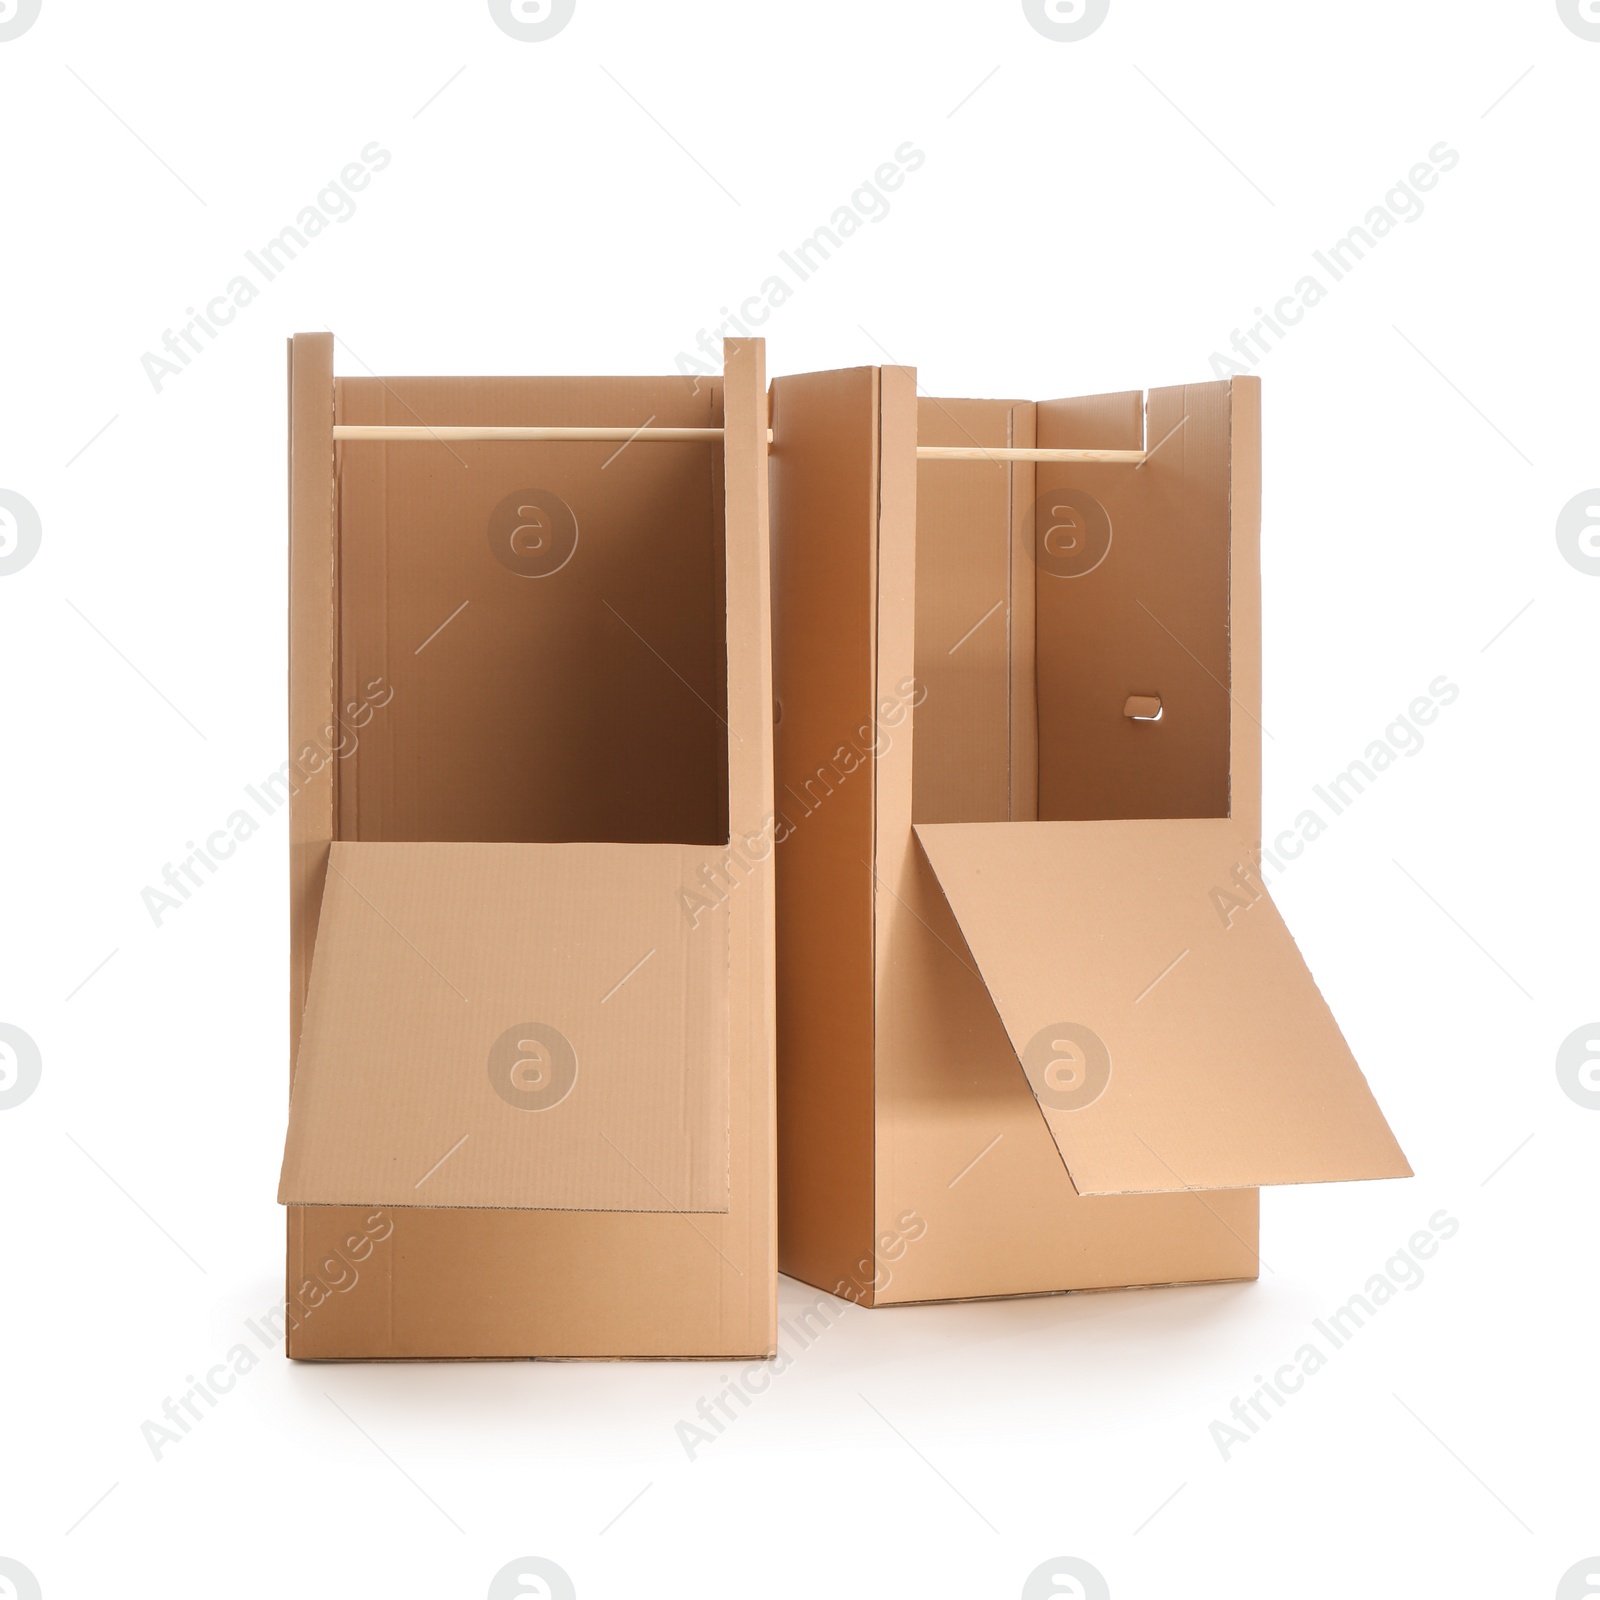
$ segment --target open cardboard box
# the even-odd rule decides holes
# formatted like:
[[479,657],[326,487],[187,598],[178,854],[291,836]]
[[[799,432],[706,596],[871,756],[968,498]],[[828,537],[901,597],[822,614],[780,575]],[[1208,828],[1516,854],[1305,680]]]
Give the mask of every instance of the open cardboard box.
[[[334,378],[331,334],[291,341],[292,1099],[279,1199],[289,1207],[288,1352],[297,1358],[764,1356],[775,1343],[772,781],[765,376],[761,341],[729,341],[724,378]],[[482,430],[574,426],[612,438],[488,439]]]
[[[875,1304],[1256,1277],[1259,1185],[1410,1175],[1408,1166],[1258,874],[1261,816],[1260,405],[1257,379],[1045,402],[917,399],[914,370],[888,366],[778,378],[771,389],[778,852],[780,1268],[810,1283]],[[1107,453],[1099,460],[1005,459],[1005,452]]]

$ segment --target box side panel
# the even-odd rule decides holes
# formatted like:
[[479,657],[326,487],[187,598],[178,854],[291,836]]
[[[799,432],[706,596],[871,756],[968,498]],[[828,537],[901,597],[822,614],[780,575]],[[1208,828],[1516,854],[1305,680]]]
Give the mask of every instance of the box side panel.
[[[968,444],[974,431],[989,443],[1006,427],[1006,406],[968,402],[919,403],[914,368],[883,368],[880,407],[881,492],[879,509],[876,662],[879,724],[898,723],[879,744],[874,849],[874,1233],[857,1271],[873,1301],[893,1295],[901,1252],[923,1236],[925,1217],[884,1203],[895,1196],[901,1083],[890,1067],[900,1041],[894,1008],[907,921],[916,914],[907,901],[915,807],[924,802],[944,810],[1006,805],[1009,677],[1004,655],[1004,615],[1009,603],[1003,534],[1008,504],[1004,475],[985,461],[968,471],[947,463],[918,464],[915,453],[924,420],[941,440],[953,432]],[[933,570],[925,595],[918,548],[920,497],[925,487],[935,492]],[[920,730],[931,721],[930,748],[919,778]],[[919,625],[926,616],[934,638],[928,652],[919,648]],[[954,653],[984,641],[963,664]],[[984,525],[1001,530],[1000,540],[984,540]],[[958,577],[965,566],[973,576],[964,586]]]
[[331,333],[297,334],[290,343],[288,722],[290,741],[290,811],[291,1063],[297,1049],[330,843],[335,836],[335,758],[329,744],[335,738],[335,632],[336,562],[333,342]]
[[[924,460],[916,465],[913,565],[915,580],[915,675],[925,693],[916,710],[914,813],[918,821],[988,821],[1009,819],[1011,799],[1013,593],[1008,528],[1013,468],[1001,460]],[[1009,446],[1013,406],[1010,402],[923,398],[916,403],[918,444]]]
[[[299,1359],[733,1358],[766,1356],[773,1349],[770,1276],[759,1253],[745,1253],[749,1218],[737,1202],[728,1217],[469,1210],[344,1212],[342,1228],[324,1208],[297,1208],[294,1225],[304,1227],[302,1288],[292,1307],[291,1355]],[[736,1144],[733,1178],[736,1194],[742,1184]],[[735,1083],[735,1116],[740,1112],[740,1084]]]
[[1229,631],[1231,693],[1238,712],[1231,719],[1230,814],[1240,835],[1259,851],[1262,814],[1262,656],[1261,537],[1261,379],[1245,375],[1229,382],[1229,497],[1231,517]]
[[[1229,384],[1214,383],[1150,391],[1145,429],[1150,454],[1142,465],[1040,463],[1036,541],[1040,818],[1067,820],[1162,817],[1220,817],[1228,815],[1230,746],[1229,591],[1230,549]],[[1141,440],[1134,395],[1040,403],[1038,440],[1042,446],[1138,448]],[[1127,700],[1136,694],[1161,697],[1161,719],[1137,722],[1125,714]]]
[[[914,811],[917,822],[1029,820],[1038,814],[1038,732],[1035,675],[1034,463],[976,459],[918,462],[915,511],[916,675],[924,695],[917,708]],[[918,444],[1028,448],[1036,442],[1037,408],[1030,402],[921,398],[918,402]]]
[[[1030,461],[1010,465],[1010,665],[1011,671],[1010,820],[1031,820],[1038,816],[1038,718],[1036,672],[1036,598],[1037,580],[1032,544],[1038,466]],[[1010,443],[1023,449],[1037,445],[1037,405],[1023,402],[1011,407]]]
[[[297,334],[289,343],[288,406],[289,529],[288,710],[290,793],[290,1079],[298,1050],[330,844],[336,833],[337,728],[335,719],[337,550],[334,414],[333,336],[328,333]],[[308,1228],[303,1213],[292,1207],[287,1214],[286,1300],[293,1302],[311,1278],[306,1259],[328,1257],[361,1227],[365,1214],[320,1213]]]
[[[719,1274],[718,1329],[750,1349],[776,1347],[777,1212],[776,1079],[776,851],[767,389],[764,340],[726,340],[724,401],[725,469],[719,484],[725,505],[729,780],[727,801],[730,829],[727,887],[730,951],[730,1215],[720,1222],[730,1258],[740,1263],[740,1272]],[[704,1245],[692,1238],[683,1243],[703,1253]]]
[[779,1240],[780,1270],[829,1290],[854,1276],[872,1232],[873,908],[871,863],[876,750],[873,599],[878,509],[878,372],[866,368],[779,378],[772,385],[772,502],[777,853]]

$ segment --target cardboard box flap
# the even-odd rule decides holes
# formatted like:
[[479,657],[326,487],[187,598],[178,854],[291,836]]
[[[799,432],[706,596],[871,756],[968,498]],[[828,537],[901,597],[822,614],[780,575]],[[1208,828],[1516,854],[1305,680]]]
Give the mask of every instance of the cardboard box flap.
[[727,848],[666,844],[334,843],[330,857],[292,1096],[279,1199],[285,1204],[716,1212],[728,1211],[729,949],[727,906],[705,891],[704,869],[718,866]]
[[1411,1175],[1409,1167],[1230,818],[1208,819],[922,824],[915,831],[970,949],[1074,1184],[1081,1194],[1143,1193]]

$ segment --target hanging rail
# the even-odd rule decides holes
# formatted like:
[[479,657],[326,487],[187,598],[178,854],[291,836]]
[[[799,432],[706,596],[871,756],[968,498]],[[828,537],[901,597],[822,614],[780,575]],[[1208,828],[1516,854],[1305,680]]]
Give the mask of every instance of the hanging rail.
[[[456,443],[489,442],[721,442],[723,428],[663,427],[459,426],[335,424],[333,431],[334,442],[433,442]],[[1143,463],[1147,457],[1144,450],[1102,450],[1032,447],[1022,448],[971,446],[918,446],[916,452],[917,460],[1131,464]],[[767,429],[767,444],[773,443],[773,430]]]

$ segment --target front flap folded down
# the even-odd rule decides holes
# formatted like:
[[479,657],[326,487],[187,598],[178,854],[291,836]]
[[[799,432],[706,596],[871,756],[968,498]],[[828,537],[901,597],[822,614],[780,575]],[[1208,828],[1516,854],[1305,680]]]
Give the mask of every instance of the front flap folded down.
[[1077,1191],[1094,1195],[1410,1176],[1408,1166],[1311,975],[1228,818],[1169,820],[921,824],[915,830],[982,975]]
[[728,1211],[729,949],[727,912],[705,888],[726,849],[672,844],[333,843],[294,1081],[279,1198],[285,1204],[716,1212]]

